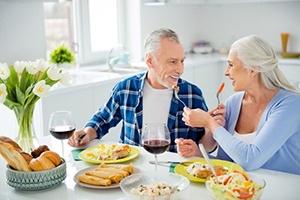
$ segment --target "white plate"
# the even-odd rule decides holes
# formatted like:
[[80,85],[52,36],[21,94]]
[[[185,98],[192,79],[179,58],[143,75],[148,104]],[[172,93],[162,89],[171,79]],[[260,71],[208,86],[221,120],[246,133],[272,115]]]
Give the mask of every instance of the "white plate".
[[[97,166],[89,167],[82,170],[78,172],[74,175],[74,181],[79,185],[83,187],[98,189],[109,189],[121,187],[119,185],[119,183],[112,183],[111,185],[107,186],[98,186],[85,183],[81,182],[78,180],[78,176],[85,173],[87,171],[92,171],[100,166],[98,164]],[[136,173],[140,171],[140,170],[135,167],[134,168],[134,172],[132,173]]]

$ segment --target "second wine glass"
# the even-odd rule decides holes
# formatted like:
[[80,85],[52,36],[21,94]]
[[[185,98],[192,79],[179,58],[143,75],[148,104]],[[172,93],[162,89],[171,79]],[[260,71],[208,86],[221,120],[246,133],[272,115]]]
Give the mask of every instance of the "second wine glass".
[[157,154],[161,154],[163,153],[169,148],[170,144],[170,134],[166,124],[157,122],[152,122],[154,123],[147,123],[143,128],[142,134],[141,137],[141,144],[145,150],[155,155],[155,171],[157,171],[157,165],[158,161],[157,160]]
[[57,139],[61,140],[62,150],[62,157],[64,157],[64,144],[63,140],[67,139],[72,136],[72,135],[74,132],[76,127],[72,115],[70,111],[58,111],[51,113],[51,114],[49,122],[49,130],[52,136],[56,138]]

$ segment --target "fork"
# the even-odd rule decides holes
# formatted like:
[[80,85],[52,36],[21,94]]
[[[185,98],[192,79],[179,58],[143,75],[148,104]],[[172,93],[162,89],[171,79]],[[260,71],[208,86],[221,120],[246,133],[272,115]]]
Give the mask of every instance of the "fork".
[[220,103],[219,93],[220,94],[222,92],[225,85],[225,84],[223,81],[219,88],[216,95],[218,102],[218,106]]
[[173,86],[174,92],[175,94],[175,98],[179,101],[185,106],[183,107],[187,107],[185,103],[180,99],[178,95],[179,87],[177,86]]

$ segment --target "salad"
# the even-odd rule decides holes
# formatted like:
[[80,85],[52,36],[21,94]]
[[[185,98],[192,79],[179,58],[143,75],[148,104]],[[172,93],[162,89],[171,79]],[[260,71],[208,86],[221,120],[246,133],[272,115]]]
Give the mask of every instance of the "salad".
[[[161,196],[170,195],[173,189],[173,186],[168,185],[165,183],[160,183],[162,184],[156,183],[152,183],[148,185],[140,185],[136,188],[132,188],[131,191],[132,194],[143,196]],[[178,188],[177,191],[179,191]]]
[[251,200],[255,200],[259,199],[262,194],[265,183],[259,184],[250,179],[249,179],[248,175],[244,172],[240,172],[235,170],[234,171],[225,175],[217,176],[218,180],[218,184],[215,177],[210,177],[206,182],[206,186],[208,189],[212,194],[215,199],[222,200],[238,200],[242,199]]

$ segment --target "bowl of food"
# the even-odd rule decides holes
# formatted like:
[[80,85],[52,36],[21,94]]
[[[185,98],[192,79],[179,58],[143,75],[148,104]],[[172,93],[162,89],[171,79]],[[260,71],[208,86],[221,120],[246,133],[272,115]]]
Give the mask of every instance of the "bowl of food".
[[216,177],[212,176],[208,177],[205,183],[207,189],[210,193],[213,199],[220,200],[239,200],[243,199],[252,200],[259,200],[263,193],[266,183],[262,178],[242,172],[235,171],[224,175],[218,176],[216,181]]
[[40,190],[44,189],[49,188],[62,182],[66,177],[66,164],[65,160],[61,157],[62,161],[61,164],[60,164],[54,168],[46,170],[36,171],[21,171],[14,169],[9,165],[7,165],[6,177],[7,183],[10,186],[17,189],[24,190]]
[[180,199],[190,183],[188,179],[181,175],[173,173],[148,172],[147,172],[143,173],[139,173],[133,174],[125,178],[120,182],[120,186],[122,190],[128,199],[135,200],[137,199],[142,200],[165,200],[163,199],[173,200]]

